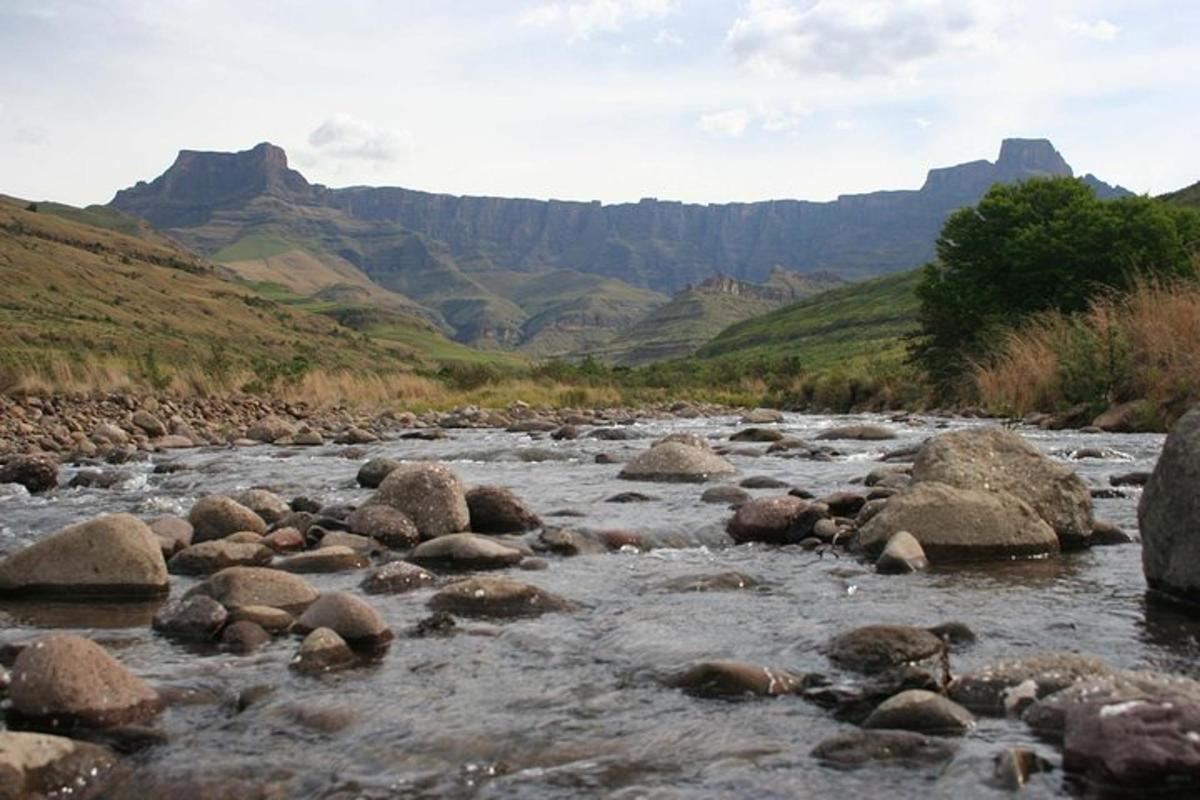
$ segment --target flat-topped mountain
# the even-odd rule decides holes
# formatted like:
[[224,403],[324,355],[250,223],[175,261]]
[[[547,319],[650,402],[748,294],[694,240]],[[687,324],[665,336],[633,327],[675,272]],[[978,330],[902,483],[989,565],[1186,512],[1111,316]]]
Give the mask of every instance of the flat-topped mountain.
[[[173,165],[159,177],[118,192],[111,206],[150,221],[157,229],[252,280],[273,282],[306,294],[332,284],[373,285],[426,306],[439,324],[461,341],[500,347],[530,347],[542,355],[563,355],[591,349],[667,301],[666,295],[717,276],[763,284],[777,267],[794,272],[824,271],[849,279],[913,268],[932,257],[934,242],[947,213],[977,201],[992,184],[1045,175],[1072,175],[1072,168],[1046,139],[1006,139],[995,162],[982,160],[931,170],[921,189],[844,195],[831,202],[788,200],[703,205],[651,199],[625,204],[444,195],[393,187],[330,188],[309,182],[289,165],[283,150],[266,142],[240,153],[181,152]],[[1084,178],[1103,197],[1126,193],[1089,175]],[[541,335],[546,330],[556,331],[551,347]]]

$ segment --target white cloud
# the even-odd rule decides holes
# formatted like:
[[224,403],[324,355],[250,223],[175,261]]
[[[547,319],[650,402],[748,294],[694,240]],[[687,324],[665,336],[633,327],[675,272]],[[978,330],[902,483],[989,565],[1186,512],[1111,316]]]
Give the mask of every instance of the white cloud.
[[411,145],[411,135],[404,131],[378,127],[368,122],[343,113],[338,113],[328,118],[309,134],[308,142],[319,155],[345,159],[354,159],[380,163],[394,161],[401,157]]
[[653,44],[661,46],[681,46],[684,42],[683,38],[673,31],[669,29],[662,29],[657,33],[653,39]]
[[597,34],[617,32],[630,23],[663,18],[679,9],[680,0],[576,0],[572,2],[547,2],[527,9],[521,17],[522,25],[558,30],[565,34],[568,41],[586,40]]
[[921,117],[917,117],[914,121],[919,128],[923,129],[927,129],[933,126],[933,122],[927,119]]
[[745,131],[751,120],[751,113],[746,109],[739,108],[701,115],[699,122],[699,126],[704,132],[712,134],[735,137],[741,136]]
[[737,108],[705,114],[699,118],[699,129],[711,134],[735,137],[740,136],[753,125],[768,133],[784,133],[797,130],[812,113],[810,109],[798,103],[794,103],[783,106],[760,105],[752,108]]
[[889,75],[946,52],[979,47],[992,37],[992,28],[1004,15],[980,0],[819,0],[802,9],[789,0],[751,0],[726,34],[726,46],[740,64],[769,71],[789,70],[804,74],[822,74],[853,78],[871,75]]
[[1105,19],[1101,19],[1091,22],[1075,19],[1063,18],[1058,20],[1059,27],[1068,34],[1082,38],[1105,42],[1110,42],[1116,39],[1120,29],[1117,25]]

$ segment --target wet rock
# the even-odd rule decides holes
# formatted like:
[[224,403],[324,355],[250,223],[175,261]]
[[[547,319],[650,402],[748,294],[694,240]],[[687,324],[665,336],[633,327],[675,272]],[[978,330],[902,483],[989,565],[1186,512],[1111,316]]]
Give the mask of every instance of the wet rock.
[[247,430],[246,437],[256,442],[273,443],[293,435],[295,430],[292,424],[276,415],[269,415],[257,421]]
[[830,428],[820,433],[816,438],[820,440],[846,440],[877,441],[895,439],[898,435],[892,430],[883,426],[869,425],[854,425]]
[[619,474],[621,479],[666,482],[703,482],[718,477],[734,474],[736,470],[730,463],[710,451],[675,442],[669,442],[651,448],[635,457]]
[[300,612],[317,598],[319,592],[300,577],[280,570],[257,567],[231,567],[215,574],[184,595],[203,594],[213,598],[230,610],[246,606],[268,606],[294,613]]
[[320,573],[331,573],[361,569],[369,566],[370,560],[362,554],[344,545],[334,545],[294,555],[281,560],[275,564],[275,568],[291,573],[305,574]]
[[766,452],[770,454],[783,453],[794,450],[808,450],[812,448],[809,443],[796,437],[786,436],[775,441],[768,447]]
[[1053,764],[1032,750],[1024,747],[1015,746],[1006,748],[994,756],[992,783],[1003,790],[1018,792],[1027,785],[1034,774],[1053,772]]
[[531,585],[505,578],[479,576],[452,583],[439,590],[428,602],[431,609],[464,616],[502,618],[536,616],[546,613],[573,610],[573,605],[564,599]]
[[961,734],[975,726],[975,717],[963,707],[939,694],[924,690],[914,689],[899,693],[880,704],[862,724],[865,729],[898,729],[931,734]]
[[449,439],[450,435],[444,430],[440,428],[432,428],[430,429],[424,429],[403,433],[399,438],[403,440],[412,440],[433,441]]
[[517,565],[518,569],[526,571],[543,571],[549,569],[549,562],[543,558],[532,556],[525,556]]
[[348,517],[347,522],[350,531],[356,534],[373,538],[387,547],[397,549],[408,549],[419,543],[421,537],[416,527],[408,517],[399,511],[387,505],[366,505],[357,509]]
[[1109,478],[1109,484],[1115,487],[1128,486],[1143,486],[1149,482],[1152,472],[1136,471],[1118,475],[1114,475]]
[[289,506],[293,512],[305,512],[313,514],[318,513],[322,507],[322,503],[315,499],[304,496],[298,496],[289,501]]
[[379,553],[383,551],[378,542],[368,537],[340,530],[326,531],[318,542],[317,549],[324,550],[334,547],[344,547],[365,556]]
[[22,485],[32,494],[48,491],[58,486],[59,467],[57,461],[49,454],[38,454],[36,455],[20,455],[12,457],[0,467],[0,484],[13,483]]
[[369,502],[389,506],[406,515],[414,524],[423,538],[431,538],[466,530],[471,522],[464,489],[457,475],[443,464],[428,462],[403,464],[389,473]]
[[381,566],[371,571],[363,581],[360,587],[366,592],[372,594],[398,594],[433,586],[436,581],[436,576],[417,565],[401,561],[395,561]]
[[1090,547],[1105,546],[1112,546],[1130,544],[1136,541],[1133,537],[1113,522],[1099,519],[1094,522],[1092,534],[1089,538],[1088,543]]
[[378,612],[369,604],[360,598],[347,592],[330,592],[321,595],[296,621],[295,627],[301,634],[325,627],[335,632],[352,648],[370,650],[380,648],[393,638],[392,632]]
[[906,531],[901,530],[891,536],[876,562],[876,571],[883,574],[900,574],[925,570],[930,566],[919,541],[911,534]]
[[168,577],[160,541],[143,522],[128,514],[111,514],[63,528],[0,561],[0,594],[49,594],[71,599],[84,599],[100,595],[116,597],[139,597],[165,594],[168,590]]
[[927,630],[952,645],[964,645],[971,644],[977,641],[976,635],[972,629],[962,622],[948,622],[927,628]]
[[884,501],[882,507],[860,529],[857,542],[860,548],[869,553],[878,553],[898,531],[908,531],[918,540],[931,562],[1000,559],[1036,556],[1058,553],[1059,537],[1032,508],[1012,495],[1000,492],[961,489],[934,482],[921,482]]
[[621,463],[621,459],[611,454],[603,453],[595,455],[594,462],[597,464],[614,464]]
[[[622,551],[630,548],[638,550],[647,550],[649,547],[644,537],[636,532],[623,529],[609,529],[595,532],[594,536],[596,541],[605,549],[609,551]],[[576,554],[584,554],[580,552]]]
[[863,730],[833,736],[817,745],[812,752],[813,757],[834,766],[845,767],[857,767],[875,763],[899,762],[904,763],[929,764],[949,761],[957,751],[957,746],[952,742],[909,731],[879,730]]
[[1050,652],[1003,660],[959,676],[948,686],[948,694],[954,700],[977,714],[1000,715],[1005,714],[1005,701],[1007,693],[1028,682],[1034,697],[1039,698],[1062,690],[1083,679],[1105,676],[1112,673],[1112,668],[1097,658],[1066,652]]
[[183,549],[172,557],[168,563],[168,571],[173,574],[188,575],[208,575],[226,568],[236,566],[264,566],[270,563],[275,555],[273,550],[260,544],[234,542],[225,539],[202,542]]
[[907,664],[922,661],[941,654],[945,646],[941,638],[925,629],[910,626],[890,625],[872,625],[855,629],[837,636],[830,641],[825,653],[832,662],[844,668],[868,674],[880,672]]
[[271,636],[263,627],[250,620],[241,620],[230,623],[223,631],[221,638],[222,645],[229,650],[241,654],[247,654],[255,651],[271,641]]
[[580,434],[576,425],[564,425],[551,432],[551,438],[557,441],[570,440],[574,440],[578,438]]
[[535,544],[537,549],[568,557],[591,554],[597,554],[607,552],[610,548],[603,543],[592,537],[564,528],[555,527],[545,529],[541,531]]
[[739,485],[742,489],[780,489],[791,488],[787,482],[768,476],[751,476],[740,482]]
[[737,432],[730,436],[730,442],[746,442],[765,443],[776,442],[784,438],[784,434],[780,431],[776,429],[760,428],[748,428]]
[[696,434],[683,432],[676,432],[664,436],[656,440],[651,447],[666,443],[673,442],[711,451],[712,447],[711,443],[705,438]]
[[12,671],[12,685],[9,694],[13,712],[19,717],[22,727],[66,731],[76,728],[103,728],[148,722],[162,710],[162,703],[156,692],[95,643],[82,637],[70,635],[51,635],[38,638],[18,655]]
[[808,684],[807,676],[798,675],[782,670],[743,662],[722,660],[698,663],[670,679],[667,684],[680,689],[688,694],[700,697],[734,699],[752,696],[779,696],[799,692]]
[[480,486],[472,489],[466,493],[466,500],[469,511],[470,529],[477,533],[516,533],[535,529],[541,526],[541,520],[533,510],[510,490],[499,486]]
[[757,542],[782,545],[793,544],[810,535],[815,522],[823,516],[821,511],[805,500],[788,495],[784,496],[753,499],[740,506],[726,528],[726,532],[736,543]]
[[357,483],[364,488],[378,488],[385,478],[393,471],[401,466],[402,462],[392,458],[379,457],[370,460],[361,466],[357,474]]
[[1143,570],[1149,587],[1156,592],[1193,604],[1200,603],[1200,478],[1200,406],[1186,413],[1170,430],[1155,468],[1145,487],[1138,509],[1139,528],[1141,533]]
[[165,515],[149,520],[147,524],[151,531],[160,541],[164,557],[168,557],[191,544],[193,536],[193,529],[190,523],[184,519],[173,515]]
[[170,601],[160,608],[153,618],[152,627],[159,632],[172,637],[205,641],[213,639],[225,624],[229,615],[222,605],[209,597],[199,595],[184,599],[182,598]]
[[915,483],[935,482],[967,490],[987,490],[1009,494],[1027,503],[1057,534],[1063,549],[1077,549],[1084,546],[1092,530],[1092,502],[1087,485],[1072,469],[1050,459],[1014,432],[998,427],[987,427],[941,434],[927,441],[918,454],[913,467],[913,479]]
[[627,428],[619,427],[603,427],[592,430],[587,436],[606,441],[622,441],[640,438],[638,433]]
[[1061,744],[1070,715],[1085,712],[1089,708],[1119,705],[1137,701],[1193,705],[1200,704],[1200,681],[1188,677],[1147,670],[1119,670],[1107,675],[1083,679],[1061,690],[1045,696],[1030,705],[1021,716],[1039,737]]
[[193,540],[198,543],[211,540],[220,539],[237,532],[250,531],[260,534],[267,533],[267,524],[258,514],[229,497],[218,495],[209,495],[198,500],[189,511],[188,520],[194,529]]
[[284,527],[271,532],[262,538],[262,544],[270,548],[277,553],[287,553],[303,550],[306,544],[305,538],[296,528]]
[[239,493],[233,498],[236,502],[250,509],[269,525],[276,523],[288,514],[291,509],[280,497],[269,491],[261,489],[249,489]]
[[1174,702],[1134,700],[1120,703],[1087,705],[1068,714],[1063,747],[1063,767],[1066,772],[1078,775],[1097,785],[1134,792],[1139,796],[1149,796],[1156,792],[1170,791],[1173,797],[1193,796],[1200,791],[1200,705]]
[[327,628],[319,628],[309,633],[303,641],[297,653],[293,658],[290,665],[293,669],[306,674],[319,674],[345,667],[355,662],[355,656],[348,644],[335,632]]
[[355,426],[351,426],[337,436],[334,440],[336,444],[353,445],[371,444],[379,441],[379,437],[370,432]]
[[306,428],[297,432],[291,439],[291,443],[296,446],[303,446],[308,447],[324,445],[325,441],[321,433],[310,428]]
[[514,565],[525,556],[521,551],[484,536],[471,533],[460,533],[442,536],[423,543],[410,552],[408,560],[418,564],[462,570],[469,569],[499,569]]
[[0,800],[39,800],[43,798],[72,798],[76,800],[92,800],[100,796],[118,764],[117,756],[107,748],[58,736],[24,732],[0,731]]
[[747,413],[741,418],[741,423],[754,425],[783,423],[785,421],[782,412],[774,409],[758,408]]
[[638,492],[622,492],[607,498],[604,502],[615,503],[622,503],[651,502],[658,498]]
[[668,591],[689,592],[727,591],[753,588],[758,586],[758,581],[749,575],[734,571],[720,572],[722,573],[685,576],[671,580],[662,585]]
[[432,636],[448,636],[455,632],[457,624],[453,616],[445,612],[437,612],[418,621],[410,635],[417,638]]
[[117,471],[81,470],[67,484],[68,488],[82,488],[109,489],[133,479],[129,472]]
[[866,498],[862,495],[851,492],[837,492],[820,499],[828,508],[831,515],[842,517],[852,517],[857,514],[866,503]]
[[731,486],[717,486],[706,490],[701,496],[701,501],[706,503],[723,504],[728,504],[732,505],[744,503],[751,499],[751,495],[747,492],[739,488]]
[[270,634],[280,634],[288,632],[294,624],[294,617],[286,611],[268,606],[242,606],[234,609],[229,615],[229,622],[252,622]]

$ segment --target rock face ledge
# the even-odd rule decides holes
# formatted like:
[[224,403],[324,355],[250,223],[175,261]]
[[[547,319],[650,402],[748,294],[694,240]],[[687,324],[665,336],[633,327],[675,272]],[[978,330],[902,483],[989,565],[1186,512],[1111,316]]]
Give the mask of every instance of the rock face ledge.
[[1142,553],[1144,574],[1151,589],[1177,599],[1200,603],[1200,408],[1195,408],[1181,418],[1169,433],[1159,460],[1145,488],[1138,510],[1139,525],[1142,537]]
[[88,596],[137,597],[163,595],[169,590],[168,576],[160,541],[143,522],[129,514],[111,514],[60,529],[32,545],[0,561],[0,594],[45,594],[68,597],[83,595]]

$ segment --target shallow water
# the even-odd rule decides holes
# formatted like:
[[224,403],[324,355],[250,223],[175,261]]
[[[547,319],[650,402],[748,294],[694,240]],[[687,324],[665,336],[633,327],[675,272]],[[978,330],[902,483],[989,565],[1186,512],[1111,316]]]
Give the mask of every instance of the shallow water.
[[[636,440],[557,442],[496,431],[453,431],[449,441],[392,441],[363,448],[368,455],[444,460],[469,483],[507,484],[551,522],[579,528],[627,528],[686,547],[551,560],[549,570],[514,575],[580,603],[578,612],[510,622],[461,624],[467,632],[445,638],[410,638],[404,633],[425,615],[429,592],[369,598],[398,634],[388,654],[376,664],[314,680],[286,668],[299,640],[284,636],[249,658],[174,644],[148,629],[153,607],[111,608],[40,603],[0,604],[2,640],[22,640],[50,626],[91,634],[156,686],[194,690],[193,703],[172,706],[162,719],[170,742],[132,757],[142,777],[190,773],[280,781],[294,797],[763,797],[828,796],[949,797],[1006,795],[986,784],[993,754],[1003,744],[1026,743],[1057,760],[1017,722],[984,719],[946,768],[878,767],[846,772],[823,767],[808,755],[819,740],[852,728],[798,697],[738,703],[690,698],[661,684],[662,677],[697,660],[730,658],[837,677],[819,647],[835,633],[863,624],[966,622],[980,639],[952,660],[956,672],[1008,655],[1041,649],[1067,649],[1099,655],[1116,665],[1200,674],[1200,626],[1145,602],[1139,546],[1109,547],[1051,560],[944,569],[908,576],[878,576],[851,558],[759,546],[731,547],[722,532],[729,510],[698,502],[704,486],[617,481],[620,466],[593,463],[601,451],[626,459],[663,433],[685,431],[723,439],[740,427],[735,417],[638,423]],[[0,552],[9,552],[51,530],[104,512],[183,513],[200,494],[268,485],[287,497],[303,494],[329,502],[360,502],[370,493],[354,483],[360,461],[340,457],[341,448],[264,448],[184,451],[154,457],[187,465],[177,474],[151,475],[152,463],[123,465],[133,479],[114,490],[69,489],[33,498],[13,486],[0,487]],[[918,442],[941,429],[979,424],[965,419],[894,425],[901,439],[884,442],[832,442],[841,455],[825,462],[762,455],[767,445],[734,445],[757,453],[729,456],[742,478],[766,474],[823,495],[867,474],[884,451]],[[1107,487],[1109,475],[1152,468],[1163,437],[1021,430],[1035,445],[1060,458],[1081,447],[1105,448],[1107,458],[1071,462],[1090,484]],[[760,588],[736,592],[680,593],[663,589],[669,579],[733,569],[757,577]],[[1123,498],[1096,500],[1097,515],[1135,531],[1139,489],[1125,487]],[[805,439],[833,424],[884,421],[873,416],[833,417],[789,415],[783,431]],[[1027,797],[1063,796],[1062,773],[1036,777]],[[356,589],[362,573],[309,577],[320,589]],[[261,685],[274,690],[238,714],[237,693]],[[645,503],[607,504],[604,498],[633,489],[657,498]],[[174,576],[174,595],[196,581]],[[562,509],[584,513],[580,518],[547,516]]]

